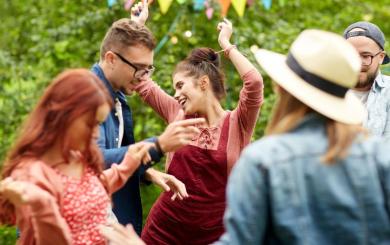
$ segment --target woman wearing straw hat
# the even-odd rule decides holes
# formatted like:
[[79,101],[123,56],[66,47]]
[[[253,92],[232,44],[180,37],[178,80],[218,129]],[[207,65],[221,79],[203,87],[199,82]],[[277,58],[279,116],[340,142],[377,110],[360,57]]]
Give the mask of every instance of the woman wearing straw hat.
[[390,186],[390,162],[389,145],[385,145],[379,138],[367,137],[360,126],[365,113],[363,105],[347,90],[355,85],[358,79],[361,62],[357,53],[351,45],[335,34],[317,30],[303,31],[292,45],[288,57],[262,49],[256,52],[256,58],[262,67],[276,83],[276,88],[279,98],[267,129],[267,136],[246,148],[232,172],[227,189],[228,205],[225,215],[225,233],[217,244],[388,244],[390,240],[390,220],[389,216]]

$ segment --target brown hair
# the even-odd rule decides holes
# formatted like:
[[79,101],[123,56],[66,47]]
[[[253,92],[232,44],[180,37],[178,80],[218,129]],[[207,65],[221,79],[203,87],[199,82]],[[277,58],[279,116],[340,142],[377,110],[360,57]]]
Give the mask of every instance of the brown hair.
[[[266,135],[279,134],[287,132],[296,127],[299,122],[301,121],[304,116],[313,111],[312,109],[297,99],[281,87],[278,87],[278,98],[276,103],[274,106],[272,116],[266,128]],[[341,159],[347,156],[349,147],[351,146],[358,133],[363,132],[362,126],[345,124],[326,117],[326,126],[328,141],[328,148],[326,153],[322,157],[322,161],[329,164],[334,163],[336,160]]]
[[204,47],[194,49],[186,58],[177,65],[174,71],[173,75],[179,72],[184,72],[188,76],[199,78],[200,76],[207,75],[209,78],[212,86],[212,90],[217,99],[220,100],[225,97],[226,93],[224,82],[225,78],[224,74],[220,68],[220,60],[219,56],[213,49]]
[[[34,109],[26,120],[18,137],[14,145],[8,154],[1,175],[2,179],[9,177],[14,169],[24,160],[38,159],[59,140],[63,158],[65,162],[69,162],[70,152],[70,146],[66,136],[70,123],[79,117],[86,114],[90,116],[88,123],[91,125],[89,138],[79,140],[86,140],[87,147],[83,153],[83,159],[87,165],[93,169],[98,176],[101,174],[103,165],[103,157],[96,143],[92,138],[94,123],[96,123],[95,115],[98,107],[107,102],[112,107],[112,100],[107,90],[98,77],[88,70],[84,69],[74,69],[63,72],[55,78],[46,90]],[[0,223],[13,223],[14,219],[13,214],[13,206],[0,195]]]
[[107,32],[102,42],[100,50],[100,58],[103,59],[106,52],[110,50],[114,50],[118,52],[131,46],[142,45],[152,51],[155,47],[155,41],[153,36],[150,30],[146,26],[138,24],[135,22],[127,18],[123,18],[114,22]]

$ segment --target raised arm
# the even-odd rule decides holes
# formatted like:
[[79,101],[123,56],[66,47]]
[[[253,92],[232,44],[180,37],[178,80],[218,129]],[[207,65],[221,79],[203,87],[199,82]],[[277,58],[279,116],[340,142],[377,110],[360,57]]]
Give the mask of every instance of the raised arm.
[[236,46],[231,44],[230,40],[231,34],[232,36],[233,30],[232,23],[228,20],[225,17],[224,21],[219,23],[217,27],[218,31],[220,32],[219,34],[218,41],[220,46],[223,50],[225,54],[231,61],[240,75],[242,77],[252,70],[256,70],[256,69],[252,63],[242,54],[238,50]]
[[223,22],[219,23],[217,28],[220,31],[218,41],[225,54],[231,61],[240,75],[243,82],[243,87],[240,93],[240,98],[239,103],[234,113],[236,113],[242,134],[249,133],[244,136],[249,139],[252,131],[253,132],[259,112],[260,107],[263,101],[263,80],[260,74],[255,67],[236,47],[230,43],[230,38],[233,32],[232,23],[226,19]]
[[177,116],[181,108],[179,104],[173,97],[169,95],[159,87],[156,83],[149,79],[148,80],[144,80],[135,86],[135,90],[145,102],[151,106],[167,123],[171,123]]

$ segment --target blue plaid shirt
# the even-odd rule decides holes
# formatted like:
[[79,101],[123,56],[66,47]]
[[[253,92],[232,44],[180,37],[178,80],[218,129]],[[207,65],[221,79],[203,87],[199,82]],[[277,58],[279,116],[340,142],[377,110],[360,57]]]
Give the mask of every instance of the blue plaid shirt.
[[383,75],[379,72],[369,93],[366,106],[368,112],[367,117],[363,124],[372,134],[377,136],[381,136],[388,140],[390,139],[390,77]]

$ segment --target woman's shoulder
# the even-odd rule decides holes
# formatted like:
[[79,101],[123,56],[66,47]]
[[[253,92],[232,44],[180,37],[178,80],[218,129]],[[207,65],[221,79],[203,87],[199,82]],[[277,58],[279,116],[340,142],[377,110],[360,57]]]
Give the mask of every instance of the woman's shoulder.
[[21,161],[11,173],[11,177],[16,180],[27,181],[35,184],[48,190],[54,190],[60,185],[61,181],[56,171],[49,166],[41,160],[31,159],[27,159]]

